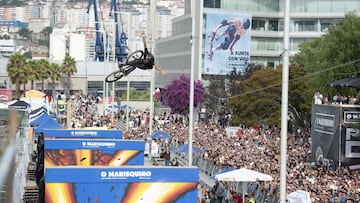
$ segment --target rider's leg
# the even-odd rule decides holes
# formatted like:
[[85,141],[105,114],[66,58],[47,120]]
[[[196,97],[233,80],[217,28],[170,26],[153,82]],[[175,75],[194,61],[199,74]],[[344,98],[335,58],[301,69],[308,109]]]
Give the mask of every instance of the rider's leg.
[[136,69],[136,67],[134,66],[127,65],[123,67],[123,72],[125,76],[126,76]]
[[118,67],[121,72],[124,72],[124,66],[126,66],[122,63],[118,63]]

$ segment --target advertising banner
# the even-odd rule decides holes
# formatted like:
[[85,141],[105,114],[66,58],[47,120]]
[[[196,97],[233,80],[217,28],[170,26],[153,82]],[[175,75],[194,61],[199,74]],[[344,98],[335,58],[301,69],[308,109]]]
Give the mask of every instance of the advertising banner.
[[342,118],[343,122],[342,129],[342,135],[341,145],[344,146],[342,151],[343,151],[344,156],[342,161],[344,165],[349,166],[354,169],[358,169],[360,168],[359,163],[360,165],[360,129],[354,127],[360,120],[360,108],[358,107],[348,108],[350,107],[343,107],[342,110],[342,114],[340,114],[344,117]]
[[144,154],[145,142],[143,141],[122,140],[106,139],[49,139],[44,141],[44,163],[45,167],[58,166],[67,166],[71,165],[86,166],[98,165],[111,166],[138,165],[144,165]]
[[337,166],[340,164],[344,166],[348,166],[353,169],[360,168],[360,130],[354,126],[360,121],[360,109],[358,106],[350,105],[313,105],[312,110],[312,129],[311,133],[312,143],[312,161],[320,161],[327,164],[333,161]]
[[220,75],[224,75],[229,73],[235,69],[238,71],[244,71],[250,61],[251,26],[252,18],[251,14],[222,12],[206,12],[205,25],[205,33],[207,37],[205,41],[205,53],[203,74]]
[[312,152],[312,161],[326,163],[332,161],[338,165],[339,155],[339,139],[340,133],[339,129],[340,117],[340,108],[335,106],[321,105],[313,105],[312,110],[312,128],[311,132]]
[[44,133],[44,137],[61,138],[101,138],[118,139],[122,139],[122,131],[120,130],[97,130],[91,129],[91,130],[71,129],[62,130],[54,129],[45,129],[43,133]]
[[0,102],[8,102],[12,100],[12,90],[10,89],[11,90],[5,89],[0,89]]
[[179,168],[173,167],[161,167],[157,168],[139,167],[129,167],[125,166],[120,168],[96,167],[79,168],[77,167],[47,168],[45,180],[45,198],[46,202],[65,202],[69,203],[86,202],[96,202],[140,203],[171,202],[182,203],[197,202],[197,188],[199,177],[199,172],[197,167],[183,167]]

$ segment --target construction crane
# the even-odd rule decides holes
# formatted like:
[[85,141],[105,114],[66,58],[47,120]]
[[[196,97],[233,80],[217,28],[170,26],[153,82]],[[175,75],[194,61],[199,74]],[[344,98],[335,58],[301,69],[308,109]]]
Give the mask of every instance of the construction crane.
[[94,10],[95,30],[96,34],[95,49],[95,60],[100,61],[104,61],[104,45],[102,33],[99,28],[98,14],[97,11],[96,0],[89,0],[88,6],[87,9],[87,13],[89,13],[91,6],[93,3]]
[[119,27],[118,9],[117,6],[117,0],[113,0],[111,1],[110,14],[108,15],[112,16],[111,15],[112,10],[114,14],[114,20],[116,28],[115,32],[115,56],[118,62],[123,62],[126,57],[127,57],[128,53],[127,39],[128,39],[124,31],[123,26],[122,20],[121,18],[121,14],[119,14],[120,16],[121,29],[121,33],[120,34]]

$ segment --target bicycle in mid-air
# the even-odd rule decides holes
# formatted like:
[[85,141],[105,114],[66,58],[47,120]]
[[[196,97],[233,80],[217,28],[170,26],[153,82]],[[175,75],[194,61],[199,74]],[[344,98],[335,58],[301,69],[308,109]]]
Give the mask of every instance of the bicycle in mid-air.
[[119,70],[117,70],[109,74],[105,79],[106,82],[114,82],[122,78],[123,77],[128,75],[137,68],[145,70],[156,68],[159,72],[163,74],[167,73],[154,63],[154,57],[148,50],[144,33],[142,31],[141,35],[143,40],[144,47],[144,51],[140,50],[137,50],[133,52],[129,55],[125,61],[125,63],[120,63],[118,64]]

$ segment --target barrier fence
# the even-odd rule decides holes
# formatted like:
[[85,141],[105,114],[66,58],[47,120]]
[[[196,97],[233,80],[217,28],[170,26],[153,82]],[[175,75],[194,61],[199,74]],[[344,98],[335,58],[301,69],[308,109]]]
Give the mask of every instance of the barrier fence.
[[[278,196],[277,198],[278,192],[272,188],[266,188],[263,184],[258,182],[254,183],[244,184],[240,182],[229,182],[229,185],[236,189],[237,193],[241,193],[244,191],[245,194],[253,194],[254,198],[257,203],[262,203],[266,200],[270,203],[280,203]],[[210,178],[216,179],[214,177],[217,173],[221,171],[221,167],[210,160],[204,159],[200,154],[194,153],[193,156],[192,165],[197,166],[200,172],[206,174]],[[183,153],[175,153],[174,155],[178,158],[180,165],[188,165],[188,158],[187,154]],[[173,142],[169,142],[170,148],[178,146],[180,144]],[[214,185],[205,185],[210,188]]]
[[[29,160],[30,154],[28,150],[29,149],[28,140],[26,136],[26,130],[22,127],[26,125],[27,120],[25,118],[24,113],[19,113],[15,110],[2,110],[1,115],[5,113],[8,120],[8,124],[0,127],[1,140],[0,167],[0,202],[7,202],[11,203],[16,202],[22,202],[22,197],[24,193],[26,182],[27,165]],[[19,126],[19,121],[22,123]]]

